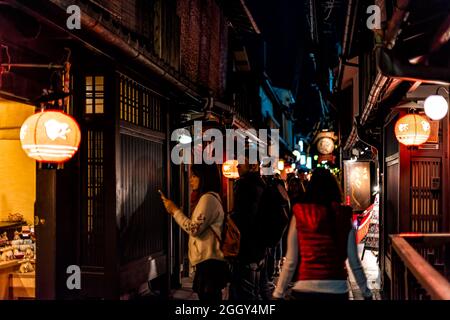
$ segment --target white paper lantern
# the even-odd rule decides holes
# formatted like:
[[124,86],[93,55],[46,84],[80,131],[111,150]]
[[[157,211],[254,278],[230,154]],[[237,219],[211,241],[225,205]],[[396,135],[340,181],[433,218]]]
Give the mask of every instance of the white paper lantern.
[[81,138],[80,129],[76,121],[70,116],[60,111],[43,111],[30,116],[23,124],[20,131],[20,138],[23,149],[29,157],[41,162],[48,163],[63,163],[71,159],[78,150]]
[[424,109],[426,114],[430,119],[435,120],[439,120],[443,119],[446,115],[448,111],[448,104],[446,100],[443,96],[439,95],[431,95],[425,100],[424,105]]

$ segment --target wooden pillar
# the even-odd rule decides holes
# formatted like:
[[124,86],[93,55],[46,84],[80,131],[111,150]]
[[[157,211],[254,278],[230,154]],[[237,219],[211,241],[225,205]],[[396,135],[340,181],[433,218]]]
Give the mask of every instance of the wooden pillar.
[[[171,299],[171,290],[172,282],[171,277],[173,270],[173,262],[174,258],[173,251],[173,219],[167,215],[167,219],[168,223],[167,228],[167,264],[166,283],[167,297]],[[166,156],[166,183],[167,187],[166,191],[169,196],[172,197],[171,182],[171,160],[170,139],[171,135],[170,128],[170,103],[167,103],[166,118]],[[164,121],[163,117],[162,122]]]
[[56,170],[37,169],[36,179],[37,189],[35,209],[35,226],[37,239],[36,244],[36,299],[55,299],[56,295],[56,184]]

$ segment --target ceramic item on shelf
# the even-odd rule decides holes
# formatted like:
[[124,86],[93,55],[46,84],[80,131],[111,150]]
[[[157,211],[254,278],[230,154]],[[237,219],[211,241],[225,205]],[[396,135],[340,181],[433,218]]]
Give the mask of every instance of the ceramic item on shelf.
[[34,253],[31,248],[27,248],[29,249],[26,249],[25,256],[25,258],[30,259],[34,258]]
[[23,215],[19,213],[10,213],[8,216],[8,220],[10,221],[17,222],[23,221]]
[[15,251],[14,249],[14,256],[16,259],[20,259],[24,258],[25,254],[22,252],[16,249]]
[[27,260],[26,260],[22,262],[20,267],[19,270],[21,273],[25,273],[32,272],[34,271],[34,267],[28,258]]
[[14,259],[13,251],[14,250],[11,249],[3,251],[1,257],[0,256],[0,261],[9,261],[13,259]]
[[5,245],[7,245],[8,239],[7,234],[5,231],[0,237],[0,246]]

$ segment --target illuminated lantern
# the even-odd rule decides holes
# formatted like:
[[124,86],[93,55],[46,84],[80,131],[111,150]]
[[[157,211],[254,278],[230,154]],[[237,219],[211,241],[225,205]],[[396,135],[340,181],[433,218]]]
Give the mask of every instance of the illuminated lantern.
[[79,127],[76,121],[70,116],[60,111],[53,111],[43,111],[35,114],[26,119],[20,130],[20,138],[23,149],[29,157],[39,162],[50,163],[62,163],[67,161],[72,158],[77,151],[81,140],[81,135]]
[[222,166],[222,171],[224,176],[229,179],[238,179],[239,177],[238,168],[237,170],[238,161],[236,160],[227,160]]
[[417,146],[422,144],[426,142],[430,136],[431,128],[430,124],[425,117],[415,114],[408,114],[398,120],[395,126],[395,134],[398,141],[403,144],[407,146]]
[[448,104],[446,100],[443,96],[437,95],[431,95],[425,100],[424,105],[424,110],[426,114],[430,119],[435,120],[439,120],[443,119],[446,115],[448,111]]

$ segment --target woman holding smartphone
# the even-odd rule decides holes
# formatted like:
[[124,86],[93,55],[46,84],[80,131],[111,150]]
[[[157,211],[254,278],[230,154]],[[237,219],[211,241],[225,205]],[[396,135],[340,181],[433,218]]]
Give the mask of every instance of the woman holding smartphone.
[[220,249],[220,245],[219,241],[222,231],[222,226],[224,219],[224,212],[221,201],[220,194],[221,185],[220,172],[216,165],[199,164],[191,166],[190,186],[193,192],[197,192],[200,197],[192,213],[191,217],[186,216],[175,204],[161,193],[161,198],[168,213],[173,216],[178,225],[189,235],[188,250],[188,254],[191,265],[195,267],[195,274],[193,284],[193,289],[198,295],[200,300],[214,302],[222,300],[222,289],[226,286],[228,270],[228,266]]

